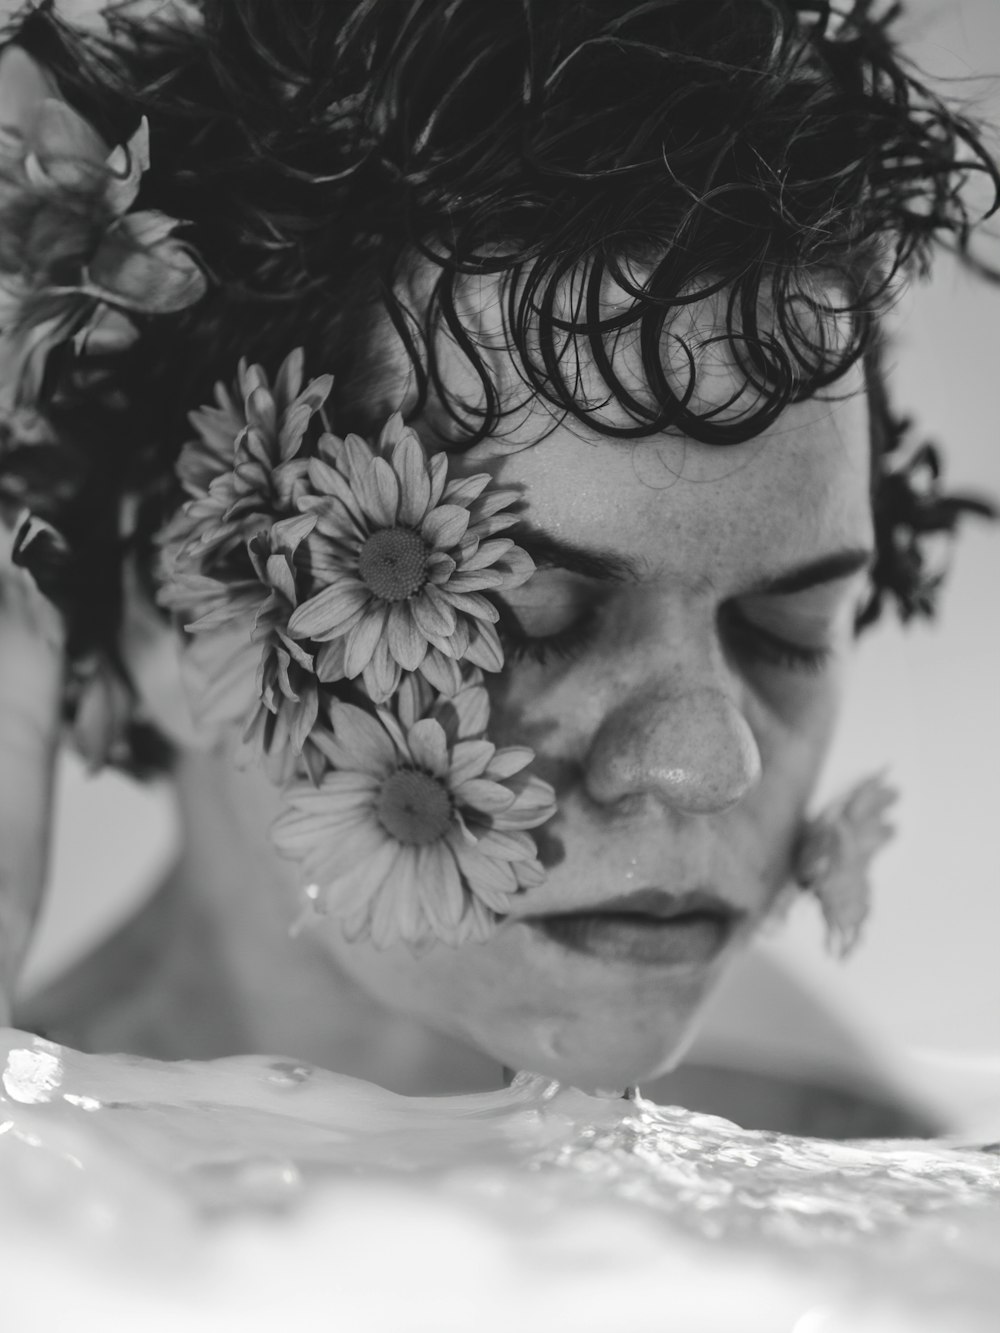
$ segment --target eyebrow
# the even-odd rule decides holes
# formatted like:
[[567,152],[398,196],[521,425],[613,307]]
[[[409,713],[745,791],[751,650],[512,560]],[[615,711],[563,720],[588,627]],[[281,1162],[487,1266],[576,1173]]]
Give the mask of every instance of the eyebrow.
[[539,568],[558,568],[593,579],[621,582],[638,582],[639,576],[636,567],[626,558],[610,551],[580,546],[560,539],[522,520],[506,534],[527,551]]
[[771,577],[749,588],[747,595],[768,595],[797,593],[823,584],[840,580],[872,567],[876,553],[870,548],[850,548],[825,555]]
[[[581,546],[558,538],[522,520],[507,534],[529,553],[540,568],[558,568],[594,579],[619,582],[639,582],[640,575],[635,565],[625,557],[606,550]],[[753,585],[745,595],[790,594],[848,577],[872,566],[876,554],[869,547],[849,548],[822,556]]]

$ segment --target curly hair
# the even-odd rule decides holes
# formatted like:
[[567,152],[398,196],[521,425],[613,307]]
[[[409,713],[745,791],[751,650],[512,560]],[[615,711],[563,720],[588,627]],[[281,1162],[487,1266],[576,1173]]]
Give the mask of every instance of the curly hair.
[[[900,54],[893,35],[901,6],[864,0],[626,0],[314,0],[203,0],[203,24],[161,23],[112,6],[105,36],[74,33],[45,0],[10,34],[51,70],[66,98],[115,143],[149,117],[152,167],[143,180],[142,204],[182,218],[213,282],[197,309],[151,322],[134,350],[105,363],[88,360],[85,381],[68,361],[52,366],[59,447],[89,461],[71,504],[37,501],[80,552],[70,614],[79,651],[114,640],[123,544],[109,515],[122,493],[139,498],[147,541],[180,499],[173,469],[191,412],[243,355],[273,368],[292,345],[305,344],[311,371],[333,371],[337,429],[366,429],[365,404],[379,373],[371,342],[376,315],[389,318],[403,342],[416,388],[415,417],[433,400],[457,449],[498,432],[512,403],[501,400],[487,354],[460,314],[463,285],[479,274],[499,280],[506,341],[525,392],[606,435],[637,439],[669,431],[719,446],[755,437],[790,404],[830,390],[860,360],[866,367],[873,426],[873,491],[878,547],[873,594],[859,621],[872,622],[890,595],[905,616],[931,611],[937,582],[921,554],[920,538],[989,505],[940,493],[936,454],[905,448],[906,430],[890,409],[879,362],[882,322],[904,281],[924,273],[939,246],[968,256],[974,224],[965,187],[972,176],[985,176],[997,201],[1000,177],[974,122],[928,87]],[[677,313],[711,297],[724,303],[723,341],[742,382],[729,403],[705,405],[697,391],[699,351],[676,333]],[[437,360],[442,335],[458,344],[482,389],[479,402],[455,400]],[[643,385],[622,382],[614,351],[626,337],[640,350]],[[405,278],[419,262],[434,276],[425,301],[407,300]],[[597,368],[604,388],[596,400],[581,389],[580,356]],[[628,298],[609,314],[603,295],[611,282]]]

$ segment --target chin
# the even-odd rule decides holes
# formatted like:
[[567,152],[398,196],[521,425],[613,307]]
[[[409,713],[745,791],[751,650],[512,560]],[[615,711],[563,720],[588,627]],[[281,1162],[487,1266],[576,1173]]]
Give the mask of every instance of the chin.
[[564,1012],[547,1016],[536,1013],[515,1028],[484,1024],[487,1030],[470,1034],[476,1045],[508,1068],[540,1074],[587,1091],[621,1091],[628,1086],[640,1085],[671,1070],[680,1062],[695,1033],[703,995],[680,1004],[675,997],[665,997],[661,1010],[630,1013],[587,1012],[583,1006],[577,1014]]

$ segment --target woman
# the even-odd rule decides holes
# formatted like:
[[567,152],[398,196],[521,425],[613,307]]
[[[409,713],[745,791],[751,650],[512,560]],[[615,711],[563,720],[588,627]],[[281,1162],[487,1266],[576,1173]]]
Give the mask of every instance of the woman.
[[[880,317],[941,240],[969,245],[962,179],[996,172],[972,128],[900,65],[888,18],[777,0],[690,0],[649,4],[317,3],[282,11],[260,0],[228,0],[192,14],[111,10],[108,34],[80,38],[45,6],[15,31],[8,228],[11,296],[6,484],[16,555],[64,613],[71,731],[92,760],[169,767],[186,824],[182,859],[147,911],[17,1020],[84,1049],[128,1049],[170,1058],[277,1049],[411,1093],[495,1087],[500,1064],[599,1088],[646,1082],[675,1064],[719,975],[799,886],[817,894],[837,945],[852,945],[864,920],[866,860],[884,838],[889,792],[868,782],[818,826],[805,813],[836,719],[841,676],[854,637],[892,598],[904,616],[930,611],[937,585],[920,543],[977,505],[942,495],[934,452],[910,449],[887,404],[879,356]],[[22,572],[7,582],[43,627],[11,663],[9,897],[20,944],[37,895],[62,633]],[[49,139],[42,106],[55,100],[81,116]],[[27,657],[33,689],[13,682]]]

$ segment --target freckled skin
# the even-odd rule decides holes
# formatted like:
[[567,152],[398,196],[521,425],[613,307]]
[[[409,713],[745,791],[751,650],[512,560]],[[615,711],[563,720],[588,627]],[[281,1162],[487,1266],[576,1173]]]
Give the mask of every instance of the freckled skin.
[[[296,865],[279,857],[267,833],[281,800],[261,768],[234,766],[236,733],[206,756],[170,712],[181,753],[176,780],[185,832],[182,862],[158,899],[172,924],[168,949],[160,916],[139,923],[139,947],[167,957],[148,986],[125,941],[95,956],[93,966],[43,1006],[40,1024],[87,1012],[95,992],[106,995],[97,1018],[62,1034],[87,1049],[130,1049],[177,1058],[256,1050],[284,1051],[404,1092],[423,1094],[496,1086],[500,1065],[531,1069],[583,1087],[612,1088],[649,1081],[677,1063],[714,983],[788,888],[791,851],[833,728],[865,574],[856,572],[791,593],[761,587],[824,556],[871,548],[868,417],[860,370],[844,378],[827,400],[793,405],[763,434],[739,446],[710,447],[672,436],[628,443],[558,421],[536,400],[527,402],[507,352],[492,356],[501,402],[520,405],[491,439],[452,458],[454,471],[490,473],[520,494],[524,520],[554,538],[631,566],[617,582],[546,567],[505,597],[509,614],[533,641],[572,632],[572,651],[539,661],[508,644],[505,672],[489,679],[494,740],[533,746],[536,771],[557,788],[559,814],[535,835],[548,880],[519,899],[516,914],[484,945],[436,946],[416,958],[402,945],[384,951],[345,941],[335,918],[321,918],[292,941],[286,931],[302,910],[302,887]],[[671,892],[708,891],[742,914],[742,926],[711,964],[659,965],[605,961],[563,949],[519,918],[589,908],[633,890],[657,887]],[[370,412],[376,429],[395,408],[413,415],[408,366],[390,331],[370,351],[385,372]],[[698,383],[701,398],[732,398],[731,370],[712,343]],[[443,345],[439,369],[450,389],[468,400],[478,387],[463,359]],[[491,347],[503,348],[487,293],[478,292],[469,318]],[[431,449],[444,444],[435,402],[415,425]],[[113,979],[124,967],[144,979],[124,1007]],[[690,309],[691,327],[711,332],[713,310]],[[166,699],[157,672],[147,707]]]
[[[508,1066],[534,1069],[565,1080],[608,1087],[650,1078],[677,1063],[703,1000],[787,883],[792,844],[830,739],[863,574],[793,597],[754,599],[748,591],[767,578],[840,549],[871,546],[868,416],[859,373],[837,386],[836,401],[793,404],[767,432],[743,445],[721,448],[665,437],[635,443],[613,440],[565,423],[534,444],[552,421],[537,406],[521,414],[495,445],[489,441],[456,461],[463,472],[491,471],[500,483],[520,490],[526,520],[561,540],[614,553],[638,567],[638,581],[615,587],[603,602],[590,639],[571,661],[519,662],[491,682],[494,740],[533,746],[537,771],[558,789],[559,814],[538,836],[548,882],[525,897],[518,915],[582,909],[636,888],[708,889],[747,914],[744,927],[712,964],[669,968],[605,962],[567,952],[512,918],[487,944],[434,948],[417,960],[402,946],[383,951],[343,941],[333,921],[317,926],[317,936],[343,969],[377,1000],[475,1046]],[[814,643],[820,632],[831,661],[815,674],[758,659],[726,634],[724,612],[735,602],[775,632]],[[567,597],[552,571],[507,598],[519,619],[542,623]]]

